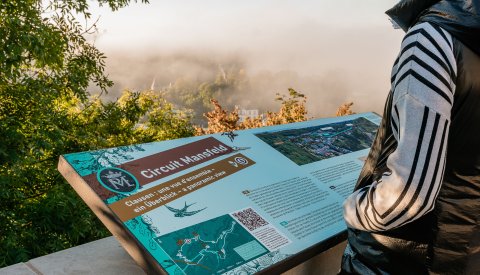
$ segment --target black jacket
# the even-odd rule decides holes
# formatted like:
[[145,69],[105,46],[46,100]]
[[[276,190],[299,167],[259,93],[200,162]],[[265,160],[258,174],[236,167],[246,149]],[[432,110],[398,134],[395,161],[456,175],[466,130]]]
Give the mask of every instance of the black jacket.
[[[411,0],[401,2],[386,13],[405,31],[418,22],[428,22],[438,25],[454,36],[454,49],[457,65],[457,83],[454,98],[443,183],[433,211],[417,220],[394,230],[378,233],[349,229],[348,242],[356,257],[345,255],[342,261],[342,272],[361,274],[480,274],[480,0],[465,1]],[[392,94],[390,94],[385,107],[384,116],[373,145],[358,181],[355,190],[370,184],[387,171],[386,162],[389,155],[395,150],[397,145],[390,126],[391,114]]]

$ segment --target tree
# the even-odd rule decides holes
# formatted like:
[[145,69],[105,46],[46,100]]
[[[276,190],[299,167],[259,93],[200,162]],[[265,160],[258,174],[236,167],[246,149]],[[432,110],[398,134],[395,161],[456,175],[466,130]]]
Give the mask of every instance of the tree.
[[210,100],[214,107],[213,110],[204,114],[207,119],[208,127],[204,129],[197,127],[196,130],[196,134],[199,135],[209,134],[221,132],[229,132],[234,130],[238,130],[290,123],[303,121],[307,120],[306,99],[305,95],[290,87],[288,96],[283,94],[277,94],[277,98],[274,99],[281,103],[280,108],[278,112],[273,112],[269,111],[264,115],[252,118],[246,118],[245,121],[241,122],[239,120],[238,110],[228,111],[223,108],[215,99]]
[[[35,136],[52,135],[55,129],[38,127],[46,120],[50,119],[47,114],[34,112],[38,110],[49,110],[59,97],[68,98],[75,96],[84,101],[87,99],[87,86],[92,82],[104,93],[112,84],[104,74],[105,56],[100,51],[86,41],[84,34],[95,31],[95,24],[85,28],[76,19],[75,14],[83,15],[87,23],[90,16],[87,0],[44,1],[38,0],[26,0],[24,1],[1,1],[0,6],[0,116],[0,137],[8,142],[0,143],[0,163],[10,162],[25,153],[22,148],[28,147],[31,149],[41,151],[30,146],[32,140],[36,140],[35,145],[42,147],[42,139],[38,140]],[[108,5],[114,10],[128,5],[129,0],[99,0],[99,5]],[[27,133],[29,129],[36,129],[41,133]]]
[[0,179],[2,183],[0,221],[3,225],[3,230],[0,236],[0,258],[4,266],[97,239],[109,235],[105,228],[97,220],[73,190],[60,176],[56,168],[59,154],[141,143],[190,136],[194,133],[188,114],[177,110],[161,96],[150,91],[142,92],[125,91],[116,102],[104,102],[96,96],[84,101],[77,97],[60,97],[51,105],[52,109],[48,110],[34,110],[36,115],[41,116],[33,123],[28,124],[36,129],[24,129],[22,133],[30,135],[22,138],[26,147],[30,145],[30,150],[24,149],[22,156],[8,162],[4,161],[0,169]]
[[217,100],[211,98],[211,102],[214,107],[215,108],[211,111],[204,114],[207,119],[208,124],[208,128],[204,129],[200,128],[197,128],[197,135],[202,135],[215,133],[222,132],[228,132],[239,129],[238,121],[239,121],[238,111],[234,110],[230,112],[226,110],[219,104]]
[[225,69],[217,64],[203,64],[206,70],[214,70],[219,69],[219,72],[204,79],[191,78],[183,77],[178,79],[167,88],[164,89],[168,100],[184,107],[192,110],[193,114],[193,122],[201,125],[204,121],[202,115],[215,107],[211,100],[222,98],[228,106],[229,101],[235,100],[235,95],[244,95],[247,90],[248,82],[245,76],[245,72],[234,65],[229,66]]
[[[90,18],[88,0],[42,1],[0,1],[0,141],[0,222],[2,226],[0,237],[0,266],[8,265],[106,236],[107,232],[56,170],[59,155],[67,153],[192,135],[193,131],[186,115],[176,110],[160,96],[149,93],[139,93],[127,92],[116,102],[105,103],[97,98],[91,98],[87,92],[87,86],[93,84],[103,93],[113,84],[104,73],[105,56],[84,38],[84,34],[95,32],[95,24],[83,28],[74,15],[79,13],[88,23]],[[116,10],[129,4],[129,0],[98,0],[100,4]]]
[[81,144],[77,143],[75,147],[80,148],[84,151],[93,148],[101,148],[112,147],[185,137],[194,135],[194,128],[190,123],[190,115],[185,112],[175,109],[173,105],[165,100],[162,95],[150,91],[136,92],[126,90],[116,102],[104,102],[97,97],[92,97],[86,104],[77,99],[63,102],[63,107],[67,115],[67,120],[74,124],[68,128],[73,132],[70,136],[74,142],[85,142]]
[[307,120],[307,111],[305,106],[306,102],[306,96],[292,88],[288,88],[288,97],[285,95],[281,95],[277,93],[277,97],[275,100],[281,102],[281,106],[278,113],[271,112],[267,112],[267,120],[266,125],[276,125],[297,122],[303,121]]
[[342,116],[354,114],[356,113],[352,111],[351,108],[352,107],[354,103],[352,102],[347,102],[345,103],[344,103],[340,106],[338,108],[336,112],[336,116]]

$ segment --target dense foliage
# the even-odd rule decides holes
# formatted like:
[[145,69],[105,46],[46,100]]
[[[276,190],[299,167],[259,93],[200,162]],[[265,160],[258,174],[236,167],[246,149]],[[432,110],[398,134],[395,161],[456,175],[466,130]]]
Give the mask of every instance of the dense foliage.
[[[93,30],[94,26],[84,28],[76,19],[75,14],[89,18],[87,0],[47,1],[28,1],[0,1],[0,190],[0,266],[8,265],[106,236],[107,232],[56,170],[59,154],[193,135],[193,130],[186,115],[177,111],[160,96],[148,92],[138,93],[126,92],[116,101],[108,103],[102,102],[97,98],[91,98],[86,91],[88,86],[93,84],[104,93],[112,84],[104,74],[104,55],[85,40],[84,34]],[[100,4],[108,5],[114,10],[127,5],[128,0],[99,0]]]
[[[288,88],[288,94],[277,94],[275,101],[280,103],[279,111],[275,112],[269,111],[256,117],[248,117],[244,120],[240,122],[240,117],[236,108],[230,111],[225,108],[215,99],[210,99],[214,109],[202,115],[208,120],[207,121],[207,128],[196,127],[196,135],[200,135],[217,133],[268,126],[305,121],[310,118],[307,117],[308,112],[306,106],[306,96],[292,88]],[[337,108],[335,116],[342,116],[355,114],[352,109],[353,102],[346,102]]]
[[277,94],[276,101],[280,102],[280,107],[278,112],[267,111],[267,112],[256,117],[247,117],[244,121],[240,121],[237,109],[230,111],[224,109],[217,100],[211,99],[214,109],[204,114],[206,119],[207,117],[208,127],[204,128],[197,128],[197,135],[209,134],[221,132],[227,132],[237,130],[247,129],[265,126],[277,125],[303,121],[307,120],[306,98],[305,95],[292,88],[288,88],[288,95],[281,94]]
[[[247,92],[250,88],[248,80],[245,76],[244,70],[238,69],[234,66],[224,69],[220,67],[220,72],[210,75],[204,79],[180,78],[173,82],[169,87],[162,89],[169,101],[177,105],[192,110],[193,115],[192,122],[196,124],[204,124],[204,119],[203,114],[211,110],[214,106],[210,99],[222,99],[223,103],[226,107],[231,108],[238,104],[239,97],[246,96]],[[210,70],[215,68],[208,67]]]

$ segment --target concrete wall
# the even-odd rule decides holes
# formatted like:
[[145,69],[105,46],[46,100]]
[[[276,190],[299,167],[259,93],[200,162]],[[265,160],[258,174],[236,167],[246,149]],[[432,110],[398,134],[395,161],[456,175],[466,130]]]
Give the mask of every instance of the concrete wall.
[[[132,275],[145,275],[143,271],[131,258],[119,244],[113,236],[103,239],[51,254],[31,260],[25,263],[21,263],[0,269],[0,275],[17,275],[84,274],[117,275],[125,274]],[[302,264],[284,273],[283,275],[305,275],[309,274],[322,275],[336,274],[339,268],[342,253],[346,243],[344,242]]]

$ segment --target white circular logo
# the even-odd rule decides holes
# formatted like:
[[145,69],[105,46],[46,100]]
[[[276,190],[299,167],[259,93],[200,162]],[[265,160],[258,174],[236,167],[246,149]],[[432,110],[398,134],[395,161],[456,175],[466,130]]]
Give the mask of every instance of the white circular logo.
[[241,157],[236,157],[235,160],[235,162],[241,165],[245,165],[249,163],[248,162],[245,158]]

